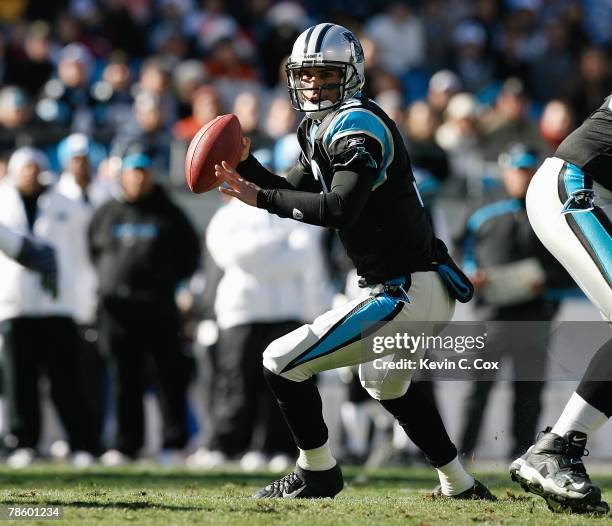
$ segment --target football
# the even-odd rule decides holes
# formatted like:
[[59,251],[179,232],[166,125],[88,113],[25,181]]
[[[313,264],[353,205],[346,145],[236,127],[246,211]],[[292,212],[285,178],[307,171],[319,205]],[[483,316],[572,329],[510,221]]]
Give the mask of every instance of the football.
[[234,114],[220,115],[201,128],[192,140],[187,151],[185,162],[185,174],[188,186],[195,193],[203,193],[211,190],[222,184],[215,175],[214,166],[222,161],[229,163],[232,168],[236,168],[240,160],[242,145],[242,132],[239,120]]

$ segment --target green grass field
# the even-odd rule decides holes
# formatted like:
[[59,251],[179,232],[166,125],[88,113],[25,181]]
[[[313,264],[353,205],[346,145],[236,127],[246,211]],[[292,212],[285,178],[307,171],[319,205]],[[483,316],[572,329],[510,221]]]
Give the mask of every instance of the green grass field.
[[[428,491],[437,483],[432,469],[420,468],[403,468],[379,470],[371,474],[366,483],[356,484],[354,479],[360,472],[355,468],[345,468],[345,475],[348,485],[335,499],[274,501],[251,499],[251,493],[272,479],[268,473],[248,474],[226,471],[201,473],[183,470],[167,470],[139,465],[113,470],[100,468],[79,472],[67,466],[39,465],[18,472],[0,467],[0,500],[2,504],[39,505],[57,505],[63,507],[63,520],[82,525],[133,524],[173,526],[193,524],[267,526],[274,524],[303,525],[373,525],[496,524],[573,525],[609,523],[612,517],[554,515],[547,510],[543,500],[525,493],[501,472],[477,474],[501,500],[496,503],[482,503],[474,501],[445,501],[428,497]],[[612,476],[596,475],[595,479],[604,488],[606,500],[612,499]],[[39,522],[20,520],[18,524],[51,524],[48,520]]]

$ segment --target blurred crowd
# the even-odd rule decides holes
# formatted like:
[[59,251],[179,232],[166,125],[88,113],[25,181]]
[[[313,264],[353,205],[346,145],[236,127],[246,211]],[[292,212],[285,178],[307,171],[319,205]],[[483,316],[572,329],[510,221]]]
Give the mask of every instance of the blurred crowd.
[[[0,203],[0,222],[27,236],[39,237],[55,247],[59,262],[58,291],[51,292],[28,271],[9,266],[0,283],[3,390],[9,416],[3,430],[5,454],[14,467],[26,465],[39,455],[40,411],[35,388],[44,372],[76,465],[90,465],[99,455],[108,466],[135,460],[144,443],[143,397],[153,388],[159,399],[163,424],[160,462],[180,461],[190,447],[192,465],[211,468],[240,457],[247,469],[269,465],[281,470],[291,461],[293,446],[260,374],[259,359],[268,342],[323,312],[342,297],[356,294],[349,264],[333,236],[235,203],[223,204],[205,231],[198,231],[168,196],[184,189],[183,161],[189,142],[200,128],[220,114],[235,112],[259,162],[279,174],[287,171],[300,153],[294,131],[301,117],[290,107],[283,65],[298,34],[319,20],[340,23],[355,32],[365,48],[366,92],[397,122],[410,154],[417,183],[439,233],[467,258],[479,289],[487,281],[481,268],[540,257],[531,243],[505,250],[495,247],[496,261],[488,262],[484,246],[501,237],[474,229],[473,213],[499,199],[522,201],[530,173],[612,90],[612,4],[593,0],[337,0],[300,2],[264,0],[3,0],[0,4]],[[342,411],[348,457],[366,458],[370,437],[365,421],[381,422],[381,415],[368,416],[367,402],[346,371],[350,403]],[[555,277],[549,288],[543,280],[537,294],[496,304],[490,299],[494,319],[510,319],[528,305],[536,319],[550,320],[556,308],[545,288],[563,289],[567,284]],[[441,197],[466,201],[466,223],[451,229],[437,203]],[[466,420],[481,418],[489,387],[481,387],[473,392]],[[530,443],[540,406],[530,408],[527,429],[517,431],[516,449]],[[478,420],[463,435],[465,454],[476,446]],[[543,385],[534,383],[517,396],[538,398]],[[52,229],[45,216],[65,218]],[[528,175],[512,182],[511,169]],[[504,232],[506,218],[501,213],[498,226]],[[199,411],[187,400],[203,400]],[[542,261],[546,274],[559,274]],[[516,420],[526,408],[515,405]]]
[[[407,138],[420,144],[430,138],[448,154],[453,175],[473,174],[478,161],[494,161],[508,142],[518,138],[535,144],[545,155],[609,93],[611,75],[609,61],[612,9],[607,3],[569,0],[425,0],[409,2],[326,2],[187,0],[51,0],[44,2],[9,0],[0,6],[0,137],[5,169],[7,153],[18,146],[35,145],[49,153],[53,169],[60,170],[55,147],[70,132],[83,132],[102,146],[111,159],[120,155],[130,141],[145,141],[154,151],[156,167],[173,180],[180,180],[184,145],[201,126],[219,113],[235,112],[239,117],[245,131],[253,137],[254,147],[272,149],[277,139],[293,131],[298,116],[288,108],[283,65],[295,37],[310,24],[326,19],[346,26],[360,36],[366,56],[366,93],[397,119]],[[99,171],[111,177],[114,164],[104,162]]]

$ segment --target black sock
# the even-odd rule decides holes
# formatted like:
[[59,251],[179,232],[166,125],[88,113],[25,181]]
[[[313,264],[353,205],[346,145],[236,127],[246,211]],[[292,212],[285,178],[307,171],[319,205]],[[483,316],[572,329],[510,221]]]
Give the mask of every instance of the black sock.
[[426,456],[429,462],[435,467],[439,467],[449,463],[457,456],[457,450],[449,437],[433,399],[424,392],[416,383],[412,383],[405,394],[399,398],[379,401],[397,420],[408,436],[414,443]]
[[595,354],[592,358],[586,371],[576,391],[585,401],[603,413],[608,417],[612,417],[612,339],[609,339]]
[[297,382],[286,379],[270,371],[264,367],[264,375],[272,392],[275,396],[284,417],[298,447],[304,450],[312,449],[322,446],[328,439],[328,430],[322,416],[322,403],[321,398],[313,378],[301,382]]

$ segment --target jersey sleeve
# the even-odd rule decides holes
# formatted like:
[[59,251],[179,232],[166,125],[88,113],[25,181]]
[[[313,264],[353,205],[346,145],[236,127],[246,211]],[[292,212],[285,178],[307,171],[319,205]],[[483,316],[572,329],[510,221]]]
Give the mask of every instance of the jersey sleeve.
[[314,225],[343,229],[349,228],[358,218],[368,199],[371,191],[386,181],[386,170],[393,158],[393,146],[391,132],[379,117],[366,109],[353,109],[337,115],[327,128],[321,139],[323,148],[330,161],[333,176],[329,189],[321,193],[309,193],[280,189],[263,191],[258,198],[258,206],[282,217],[292,217],[297,220]]
[[334,170],[349,170],[374,176],[373,190],[386,181],[386,170],[393,160],[393,140],[391,132],[380,117],[368,110],[361,108],[357,108],[342,113],[334,118],[323,135],[322,144],[330,159]]

